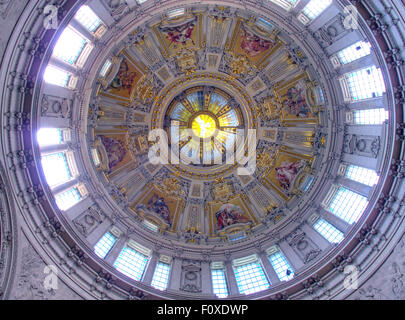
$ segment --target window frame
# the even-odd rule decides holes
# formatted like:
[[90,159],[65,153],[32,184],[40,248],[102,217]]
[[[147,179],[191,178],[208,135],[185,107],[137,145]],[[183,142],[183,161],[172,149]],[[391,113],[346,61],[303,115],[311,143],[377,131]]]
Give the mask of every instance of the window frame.
[[[78,81],[78,77],[71,72],[64,69],[51,63],[49,63],[46,67],[44,71],[43,77],[43,81],[48,85],[52,85],[72,90],[75,89]],[[67,78],[65,82],[55,81],[51,80],[52,77],[49,73],[52,68],[55,72],[59,72],[59,76],[62,72],[63,73],[65,74]]]
[[[223,262],[212,262],[210,266],[210,273],[212,289],[213,294],[215,294],[218,298],[223,299],[229,297],[230,293],[227,274],[225,266]],[[222,273],[223,279],[219,280],[220,284],[214,280],[218,280],[218,278],[216,274],[214,278],[213,272],[218,272],[216,271],[221,271]],[[224,292],[219,292],[222,291]]]
[[[95,245],[94,244],[93,250],[97,256],[101,258],[101,259],[105,259],[109,254],[114,247],[118,241],[119,238],[115,235],[109,230],[101,237]],[[97,251],[96,246],[97,248],[100,244],[101,246],[101,241],[103,241],[107,235],[111,235],[114,239],[109,249],[108,250],[103,252],[104,254],[104,256],[100,256],[96,251]],[[103,247],[105,246],[103,245],[102,245]],[[101,249],[100,250],[101,252]]]
[[[164,291],[168,289],[172,270],[171,259],[169,260],[165,259],[163,262],[160,258],[156,264],[155,268],[151,282],[151,286],[158,290]],[[168,267],[167,278],[163,280],[165,281],[163,282],[161,281],[162,277],[159,277],[161,276],[156,273],[158,272],[163,273],[159,271],[158,270],[159,266],[163,266],[164,265],[166,269]],[[164,283],[164,286],[159,286],[160,283]]]
[[[84,35],[70,24],[62,31],[62,32],[57,40],[55,45],[53,49],[51,57],[62,63],[79,69],[83,68],[89,56],[94,48],[94,44]],[[65,57],[59,55],[54,51],[63,51],[62,48],[64,42],[62,37],[67,30],[76,34],[83,42],[79,52],[76,52],[76,55],[69,58],[73,58],[70,61],[67,56]]]
[[[277,246],[273,246],[266,251],[268,260],[272,267],[278,278],[281,282],[286,282],[291,280],[295,277],[295,273],[294,269],[283,252]],[[284,274],[286,275],[282,275],[281,272],[277,271],[279,269],[275,263],[274,261],[274,264],[271,258],[275,256],[280,255],[282,262],[283,260],[284,266],[281,268],[286,267],[288,268],[284,271],[288,270],[292,272],[290,275]]]
[[[319,218],[314,222],[313,227],[313,229],[317,232],[325,239],[330,243],[333,244],[337,244],[341,243],[344,239],[345,236],[344,233],[331,223],[325,219],[323,218]],[[322,223],[322,226],[317,227],[315,226],[320,223]],[[341,239],[337,242],[336,239]],[[323,233],[322,230],[326,230]],[[333,232],[330,231],[332,230]]]
[[[353,224],[358,222],[364,213],[368,206],[369,200],[364,196],[356,192],[345,186],[341,185],[335,185],[330,189],[328,194],[322,203],[322,206],[330,213],[334,215],[349,224]],[[344,211],[348,207],[353,208],[353,203],[347,203],[343,205],[334,202],[341,198],[340,194],[341,190],[348,194],[352,194],[353,196],[357,197],[358,202],[363,202],[364,209],[355,214],[354,210],[351,215],[345,214]],[[358,203],[357,207],[361,208]],[[335,208],[330,207],[333,205]],[[334,209],[337,208],[337,210]]]
[[[118,256],[113,263],[113,267],[124,275],[133,280],[141,282],[145,275],[147,269],[150,262],[151,254],[151,250],[145,247],[130,239],[126,244],[121,250]],[[144,258],[143,270],[139,273],[138,271],[139,279],[135,278],[134,279],[134,275],[124,269],[133,270],[128,267],[135,266],[137,264],[125,264],[125,261],[120,262],[124,254],[124,250],[134,252],[133,256],[138,256],[137,260]],[[117,263],[121,263],[121,266],[117,267]],[[138,261],[132,259],[135,263]]]
[[[262,264],[262,263],[257,255],[251,255],[253,256],[246,257],[239,259],[233,260],[233,267],[234,273],[238,288],[240,294],[248,295],[264,291],[269,289],[271,285],[269,278],[266,274],[265,269]],[[247,272],[250,270],[241,270],[241,272],[248,273],[249,277],[240,277],[245,275],[244,274],[240,274],[239,270],[242,268],[256,268],[258,269],[254,272]],[[258,283],[254,278],[259,278],[260,276],[262,283],[258,285],[254,285]],[[243,285],[243,280],[245,282]]]
[[[50,151],[41,153],[41,164],[42,172],[44,173],[47,184],[51,189],[54,189],[76,179],[79,175],[79,173],[73,151],[69,150],[60,150],[56,151]],[[61,155],[63,156],[66,168],[68,171],[69,178],[66,180],[62,181],[52,184],[48,181],[47,174],[47,170],[43,163],[43,159],[51,156],[55,156],[57,155]]]
[[[78,184],[76,185],[57,193],[54,195],[55,201],[59,210],[64,211],[70,210],[72,208],[78,204],[85,199],[88,194],[88,192],[86,188],[83,184]],[[61,207],[58,203],[58,197],[71,191],[74,191],[72,190],[76,190],[80,197],[80,199],[74,203],[66,207]]]

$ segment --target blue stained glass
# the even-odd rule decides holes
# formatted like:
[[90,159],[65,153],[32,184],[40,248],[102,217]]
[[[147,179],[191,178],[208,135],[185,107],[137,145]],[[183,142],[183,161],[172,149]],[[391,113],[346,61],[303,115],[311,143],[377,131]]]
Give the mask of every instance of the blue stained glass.
[[129,277],[140,282],[143,275],[148,259],[146,256],[135,250],[128,247],[125,247],[121,252],[119,256],[114,263],[114,267],[119,271]]
[[64,152],[60,152],[58,153],[50,154],[42,156],[41,161],[43,169],[46,179],[48,183],[51,187],[62,184],[70,180],[72,176],[67,160],[66,156]]
[[107,232],[98,242],[95,246],[94,249],[95,252],[99,257],[104,259],[110,251],[116,242],[118,238],[109,232]]
[[75,205],[81,201],[82,197],[80,193],[77,188],[73,188],[71,189],[66,191],[55,196],[55,200],[60,210],[67,210]]
[[253,263],[241,266],[235,267],[235,275],[239,290],[241,294],[250,294],[258,292],[265,290],[269,288],[269,283],[259,262]]

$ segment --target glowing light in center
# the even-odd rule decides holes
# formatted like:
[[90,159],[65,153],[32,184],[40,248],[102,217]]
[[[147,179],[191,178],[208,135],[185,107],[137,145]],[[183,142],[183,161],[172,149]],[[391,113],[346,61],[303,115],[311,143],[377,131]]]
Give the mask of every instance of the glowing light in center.
[[216,128],[216,122],[211,116],[204,114],[198,116],[193,120],[192,125],[192,129],[195,135],[203,139],[212,137],[214,135]]

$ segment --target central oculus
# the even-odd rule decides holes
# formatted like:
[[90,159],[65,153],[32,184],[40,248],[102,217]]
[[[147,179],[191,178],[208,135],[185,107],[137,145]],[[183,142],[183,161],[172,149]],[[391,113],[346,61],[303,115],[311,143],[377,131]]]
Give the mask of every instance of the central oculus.
[[174,148],[179,155],[183,158],[192,159],[190,165],[193,166],[209,166],[223,164],[222,160],[225,152],[227,143],[232,143],[236,141],[237,129],[244,129],[244,123],[243,116],[238,103],[226,92],[218,88],[206,86],[198,86],[187,89],[174,98],[166,111],[164,128],[170,137],[169,141],[172,143],[178,143],[178,148]]
[[204,139],[212,137],[214,135],[217,128],[215,119],[211,116],[207,114],[201,114],[194,118],[192,122],[192,126],[191,126],[194,133],[194,134],[200,138]]

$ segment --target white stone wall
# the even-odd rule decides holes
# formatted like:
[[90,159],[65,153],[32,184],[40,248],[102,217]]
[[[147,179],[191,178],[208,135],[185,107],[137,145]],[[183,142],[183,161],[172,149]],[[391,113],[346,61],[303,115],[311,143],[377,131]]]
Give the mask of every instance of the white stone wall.
[[379,269],[373,274],[371,278],[367,281],[356,291],[347,298],[351,300],[405,300],[405,234],[398,243],[392,253]]

